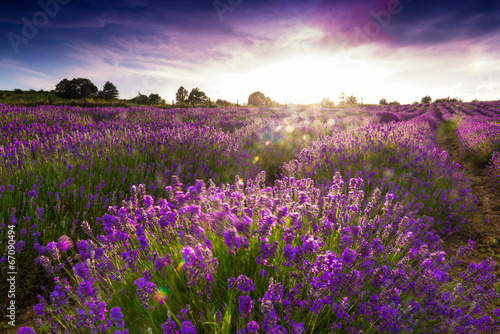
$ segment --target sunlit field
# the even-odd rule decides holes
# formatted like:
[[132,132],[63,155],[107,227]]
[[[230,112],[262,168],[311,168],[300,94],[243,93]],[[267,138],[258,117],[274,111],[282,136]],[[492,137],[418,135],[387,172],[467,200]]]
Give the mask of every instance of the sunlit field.
[[[58,106],[20,107],[0,104],[0,290],[9,291],[12,259],[16,262],[16,299],[31,300],[37,325],[20,329],[17,333],[219,333],[223,334],[278,333],[497,333],[500,329],[500,281],[492,258],[471,264],[452,275],[475,245],[472,239],[453,253],[445,252],[444,238],[454,235],[474,220],[480,208],[462,167],[437,145],[436,133],[446,127],[457,136],[460,156],[487,170],[491,181],[500,182],[500,101],[486,102],[370,106],[347,108],[205,108],[161,109],[150,107],[124,108],[87,108]],[[8,316],[7,304],[1,311]]]

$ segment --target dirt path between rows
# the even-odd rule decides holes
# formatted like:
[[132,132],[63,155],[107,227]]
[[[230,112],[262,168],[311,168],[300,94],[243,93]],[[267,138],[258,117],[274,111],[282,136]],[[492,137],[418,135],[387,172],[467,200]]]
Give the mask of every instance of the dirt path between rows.
[[488,175],[486,168],[481,168],[466,160],[463,154],[461,154],[459,145],[455,131],[438,131],[436,135],[436,142],[440,149],[448,152],[451,159],[459,163],[464,169],[466,177],[471,183],[473,194],[477,197],[478,201],[479,210],[471,217],[472,223],[461,227],[459,232],[444,238],[444,247],[448,258],[453,255],[460,246],[466,245],[469,239],[474,241],[475,245],[474,249],[466,258],[462,259],[462,265],[454,269],[451,273],[453,276],[466,269],[471,262],[478,263],[490,257],[497,263],[495,270],[495,274],[500,278],[500,184]]

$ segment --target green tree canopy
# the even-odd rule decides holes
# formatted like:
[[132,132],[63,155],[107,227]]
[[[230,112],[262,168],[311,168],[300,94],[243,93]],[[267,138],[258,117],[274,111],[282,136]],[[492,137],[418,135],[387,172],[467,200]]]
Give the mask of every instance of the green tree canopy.
[[451,98],[449,95],[447,98],[443,98],[437,99],[433,102],[436,103],[442,103],[446,102],[450,103],[459,102],[463,102],[463,100],[458,98]]
[[106,100],[110,100],[118,98],[119,92],[115,85],[109,81],[108,81],[103,85],[103,90],[98,92],[98,97],[103,99]]
[[421,99],[421,103],[423,104],[432,103],[432,99],[431,97],[427,95],[428,96],[426,96]]
[[88,98],[95,96],[98,90],[98,89],[89,79],[83,78],[75,78],[71,80],[64,79],[56,85],[56,94],[60,97],[71,99],[75,99]]
[[138,95],[132,99],[132,101],[140,105],[147,105],[148,103],[148,96],[139,92],[138,91]]
[[155,94],[151,93],[148,98],[148,104],[151,105],[157,105],[161,104],[163,99],[162,98],[159,94]]
[[248,105],[260,106],[267,105],[267,103],[270,103],[270,99],[263,94],[262,92],[258,91],[249,95],[248,100]]
[[189,92],[182,86],[180,86],[176,93],[176,102],[179,103],[183,103],[187,102]]
[[194,88],[193,88],[190,93],[187,102],[189,102],[194,108],[195,104],[200,104],[205,103],[208,99],[208,98],[205,93],[206,92],[201,91],[198,87]]

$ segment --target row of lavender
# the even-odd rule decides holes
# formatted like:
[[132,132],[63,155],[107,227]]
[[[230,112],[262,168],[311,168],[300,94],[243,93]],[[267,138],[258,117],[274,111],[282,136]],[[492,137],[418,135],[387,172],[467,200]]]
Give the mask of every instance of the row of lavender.
[[[120,205],[92,198],[93,203],[111,207],[106,215],[76,218],[71,238],[54,234],[51,243],[35,244],[39,264],[52,275],[58,275],[66,269],[75,276],[76,286],[58,278],[47,302],[43,297],[35,308],[40,332],[78,332],[77,327],[85,332],[142,333],[235,333],[273,332],[277,333],[380,332],[464,332],[499,329],[499,310],[492,311],[491,305],[500,298],[494,288],[499,279],[492,274],[495,263],[489,260],[469,267],[459,279],[451,280],[448,272],[473,245],[467,245],[451,258],[445,256],[439,234],[450,233],[466,221],[467,214],[475,209],[475,200],[460,168],[434,145],[433,132],[442,120],[436,108],[424,105],[402,109],[355,111],[349,116],[342,110],[326,116],[322,111],[260,110],[261,118],[251,114],[247,124],[229,134],[205,127],[225,139],[212,143],[217,148],[227,142],[228,152],[217,172],[231,167],[236,151],[251,164],[229,176],[246,175],[246,183],[239,176],[229,185],[206,189],[203,180],[192,185],[193,177],[179,173],[188,186],[175,177],[172,186],[159,185],[132,187],[132,195]],[[128,154],[132,165],[138,165],[149,150],[173,145],[156,139],[157,130],[170,137],[182,136],[169,131],[184,125],[159,128],[154,131],[139,131],[144,124],[134,121],[132,126],[116,136],[126,138],[128,131],[135,131],[137,140],[112,139],[113,123],[109,123],[107,136],[100,139],[110,143],[81,156],[76,155],[86,144],[63,153],[95,162],[106,161],[96,174],[106,179],[97,191],[105,187],[116,171],[103,172],[113,157]],[[261,173],[252,182],[251,168],[268,170],[269,166],[280,171],[283,177],[267,187],[265,174]],[[126,185],[153,174],[142,166],[142,172],[122,182]],[[63,162],[61,171],[78,169],[57,158],[64,145],[54,151],[53,161]],[[27,196],[26,207],[40,200],[37,192]],[[214,136],[196,137],[205,146]],[[180,153],[191,156],[192,145]],[[10,220],[23,217],[18,213],[13,213]],[[407,122],[378,124],[401,119]],[[115,194],[114,199],[124,199],[124,194]],[[151,136],[153,142],[150,149],[146,143]],[[360,127],[354,124],[356,112]],[[146,117],[145,123],[156,121]],[[159,157],[154,150],[150,157]],[[128,151],[119,150],[126,144]]]
[[479,166],[486,166],[494,179],[500,180],[500,104],[498,100],[491,102],[485,102],[473,104],[469,106],[472,111],[456,120],[457,128],[457,136],[461,149],[463,155],[469,158]]
[[[84,236],[76,225],[85,219],[99,232],[103,232],[100,219],[110,205],[119,205],[132,184],[144,183],[155,198],[167,196],[164,190],[173,175],[178,175],[185,187],[193,185],[196,179],[222,184],[232,182],[236,175],[245,178],[256,177],[261,170],[268,170],[268,182],[272,182],[281,164],[293,158],[301,149],[320,137],[353,124],[353,115],[360,114],[361,110],[350,114],[335,112],[326,113],[320,110],[272,109],[175,109],[165,110],[154,108],[88,108],[43,106],[34,108],[0,105],[0,246],[1,288],[6,286],[7,238],[5,232],[8,225],[15,224],[17,257],[19,262],[32,264],[36,256],[38,247],[65,234],[75,238]],[[19,287],[18,296],[22,297],[43,284],[43,279],[37,279],[42,273],[30,264],[19,268],[18,272],[23,281],[36,283]],[[366,124],[375,115],[364,114]]]

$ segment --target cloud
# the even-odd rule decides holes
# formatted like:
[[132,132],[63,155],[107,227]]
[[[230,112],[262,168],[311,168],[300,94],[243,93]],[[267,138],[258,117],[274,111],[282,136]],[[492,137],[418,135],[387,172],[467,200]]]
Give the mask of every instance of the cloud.
[[[100,86],[109,79],[119,87],[121,97],[129,98],[138,93],[159,93],[168,100],[180,85],[188,88],[198,86],[212,96],[242,101],[273,66],[286,79],[288,69],[298,65],[308,68],[307,62],[302,63],[297,59],[319,59],[327,65],[329,59],[341,68],[357,73],[357,77],[346,78],[323,89],[315,88],[314,77],[322,72],[314,67],[308,72],[302,69],[294,70],[309,81],[311,89],[322,92],[308,94],[308,98],[344,87],[367,96],[361,89],[368,91],[370,85],[381,86],[369,93],[375,98],[385,86],[393,90],[405,84],[412,94],[421,94],[427,88],[439,94],[451,91],[472,96],[489,69],[493,81],[499,73],[499,62],[495,57],[499,52],[499,0],[468,2],[417,0],[400,0],[398,11],[384,17],[396,0],[361,1],[319,0],[265,0],[233,2],[232,10],[226,11],[221,19],[211,1],[140,1],[136,0],[110,1],[71,0],[67,5],[61,6],[60,12],[26,45],[21,45],[19,55],[14,55],[7,39],[0,40],[0,69],[4,74],[2,84],[7,82],[28,84],[31,77],[32,83],[51,89],[61,78],[88,77]],[[21,17],[31,15],[40,9],[35,2],[21,0],[0,13],[0,36],[11,31],[21,32]],[[265,84],[271,95],[274,85],[292,85],[290,89],[294,91],[293,81],[270,77]],[[323,81],[324,86],[339,78],[332,71],[332,80]],[[276,89],[275,94],[285,95],[286,91]],[[401,99],[414,99],[406,92]],[[237,85],[243,92],[236,93]]]
[[44,73],[34,70],[31,69],[25,66],[21,63],[14,61],[10,59],[1,58],[0,61],[0,69],[11,72],[21,72],[25,74],[29,74],[33,77],[38,77],[43,79],[47,79],[51,77],[50,76]]

